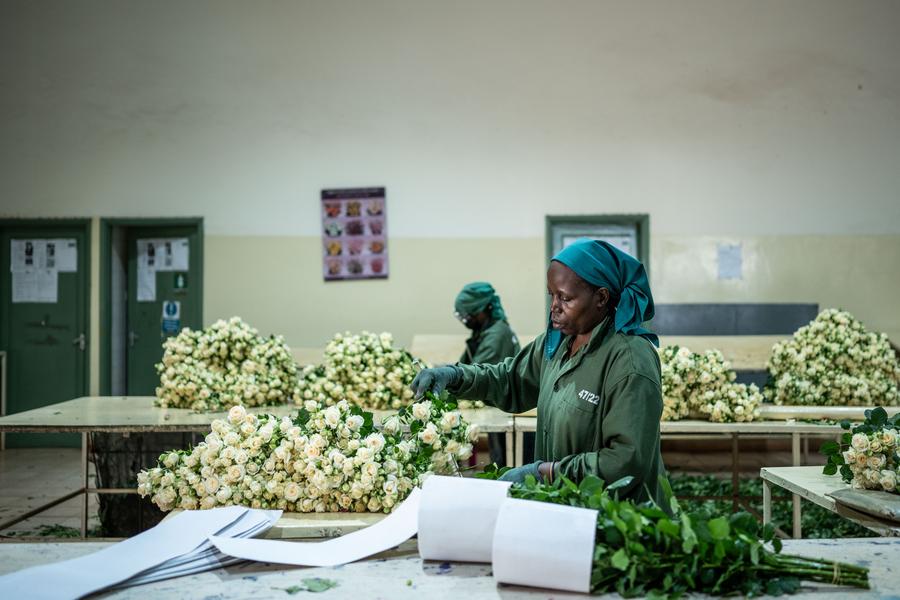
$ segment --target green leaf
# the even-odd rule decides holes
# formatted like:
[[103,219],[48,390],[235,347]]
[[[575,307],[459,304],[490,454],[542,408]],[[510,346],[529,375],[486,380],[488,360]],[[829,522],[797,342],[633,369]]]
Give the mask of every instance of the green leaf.
[[849,430],[851,426],[851,422],[849,420],[845,419],[840,421],[840,426],[842,429]]
[[710,533],[713,539],[720,540],[727,538],[730,531],[728,520],[724,517],[718,517],[709,521],[708,525]]
[[838,443],[834,441],[828,441],[821,445],[820,453],[826,455],[832,455],[840,452],[840,447]]
[[823,474],[828,475],[833,475],[837,473],[838,469],[837,465],[831,463],[824,466],[823,470]]
[[629,558],[624,549],[620,548],[611,558],[611,562],[612,566],[619,570],[624,571],[628,568],[630,562]]
[[683,542],[682,547],[683,551],[687,553],[691,552],[697,544],[697,537],[692,527],[691,520],[687,514],[682,514],[682,529],[681,533]]
[[589,496],[602,492],[603,488],[603,481],[599,478],[593,475],[587,475],[581,482],[579,485],[579,489],[582,494]]
[[634,477],[629,475],[621,478],[611,484],[607,487],[607,491],[612,491],[627,487],[634,481]]
[[870,411],[871,415],[867,415],[872,424],[878,427],[885,425],[887,423],[888,417],[886,410],[882,407],[879,406]]
[[338,582],[333,580],[322,578],[305,578],[301,581],[306,585],[306,591],[317,593],[326,591],[338,586]]

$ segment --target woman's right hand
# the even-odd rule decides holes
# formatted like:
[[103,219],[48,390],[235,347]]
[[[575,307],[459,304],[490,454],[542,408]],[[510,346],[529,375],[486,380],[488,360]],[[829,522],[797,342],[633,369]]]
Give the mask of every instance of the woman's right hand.
[[461,370],[456,366],[448,366],[425,369],[419,372],[411,384],[411,388],[415,393],[415,399],[420,399],[429,391],[436,395],[438,395],[446,389],[460,383],[462,376]]

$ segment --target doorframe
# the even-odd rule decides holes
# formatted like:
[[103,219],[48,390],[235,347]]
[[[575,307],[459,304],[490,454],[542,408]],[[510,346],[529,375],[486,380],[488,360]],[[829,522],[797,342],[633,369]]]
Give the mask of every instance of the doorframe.
[[203,305],[203,296],[204,238],[203,217],[167,218],[124,218],[100,218],[100,262],[99,309],[101,331],[105,331],[108,335],[101,335],[99,350],[99,395],[109,395],[112,387],[111,383],[112,375],[110,365],[112,342],[110,333],[112,329],[111,286],[111,249],[112,231],[114,227],[170,227],[175,226],[194,227],[198,235],[198,249],[191,248],[190,253],[197,252],[198,276],[201,283],[197,295],[202,321]]
[[637,229],[637,239],[638,251],[640,255],[639,259],[643,264],[648,276],[650,271],[649,214],[633,214],[599,214],[577,215],[545,215],[545,242],[547,265],[553,257],[553,248],[552,229],[554,225],[572,224],[577,225],[634,225]]
[[[0,230],[15,227],[60,228],[80,229],[84,240],[83,248],[79,248],[78,269],[84,276],[79,278],[78,293],[82,300],[82,316],[87,343],[83,364],[83,383],[82,395],[87,395],[91,387],[90,377],[91,373],[90,344],[95,341],[91,339],[91,285],[92,281],[91,262],[92,234],[92,218],[24,218],[0,217]],[[9,343],[7,329],[3,327],[0,331],[0,346],[7,348]],[[8,317],[4,303],[0,308],[0,323],[5,323]]]

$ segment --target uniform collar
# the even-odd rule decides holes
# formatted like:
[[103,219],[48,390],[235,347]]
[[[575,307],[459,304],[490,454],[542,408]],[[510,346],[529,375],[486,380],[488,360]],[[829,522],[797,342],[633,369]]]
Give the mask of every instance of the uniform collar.
[[[592,351],[599,347],[608,336],[614,332],[611,326],[612,322],[612,315],[609,315],[593,329],[589,341],[578,352],[577,356],[581,356],[588,352]],[[574,337],[570,335],[565,338],[557,355],[561,357],[566,355]],[[571,359],[576,357],[568,357]]]

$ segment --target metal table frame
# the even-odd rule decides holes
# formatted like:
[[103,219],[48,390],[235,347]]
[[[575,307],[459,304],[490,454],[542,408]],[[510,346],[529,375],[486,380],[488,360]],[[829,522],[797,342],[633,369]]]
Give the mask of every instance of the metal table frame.
[[822,466],[798,466],[793,467],[769,467],[760,470],[760,476],[763,481],[763,524],[771,523],[772,497],[772,485],[783,488],[792,493],[795,500],[793,516],[792,536],[796,539],[802,538],[800,499],[801,497],[864,527],[882,536],[900,537],[900,523],[885,520],[860,512],[836,502],[826,494],[830,492],[848,487],[839,476],[827,476],[822,473]]

